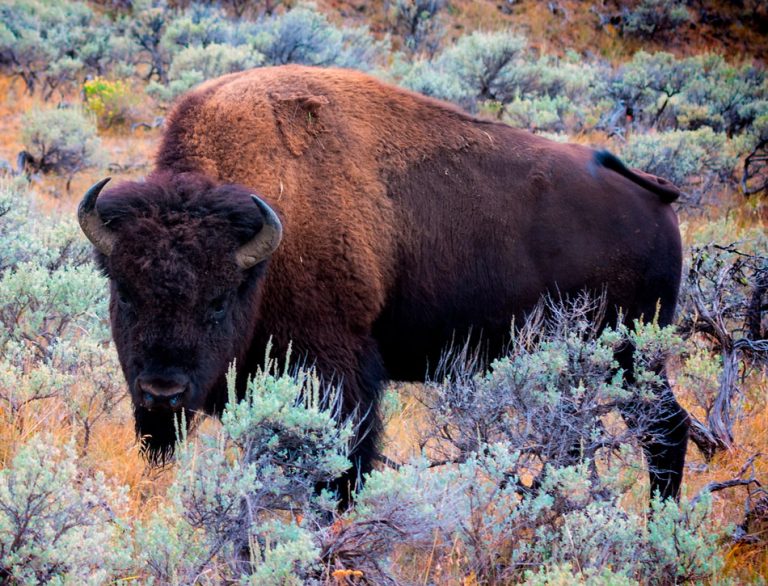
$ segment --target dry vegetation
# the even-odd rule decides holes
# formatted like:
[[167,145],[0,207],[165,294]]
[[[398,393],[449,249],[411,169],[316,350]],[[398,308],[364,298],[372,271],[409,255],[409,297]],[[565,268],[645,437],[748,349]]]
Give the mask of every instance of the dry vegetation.
[[[69,334],[71,343],[94,338],[98,365],[74,369],[82,375],[62,381],[43,378],[33,384],[40,363],[32,351],[17,360],[16,351],[6,344],[0,374],[0,468],[8,467],[20,448],[43,432],[51,444],[62,445],[74,438],[80,479],[102,472],[110,484],[128,487],[120,517],[148,523],[170,507],[168,492],[179,469],[174,465],[161,469],[148,468],[138,453],[129,401],[122,391],[122,378],[104,332],[93,333],[106,319],[103,300]],[[638,2],[469,2],[453,0],[440,13],[442,33],[434,60],[457,39],[477,30],[512,30],[526,35],[535,54],[564,56],[568,51],[615,70],[639,51],[665,50],[682,59],[714,50],[736,65],[751,63],[765,75],[762,60],[768,53],[768,39],[757,31],[768,19],[762,2],[719,3],[703,1],[688,2],[691,19],[671,34],[646,38],[621,35],[621,8]],[[713,492],[707,521],[720,536],[716,556],[724,561],[714,576],[704,576],[704,583],[763,583],[768,577],[768,495],[759,488],[768,485],[768,363],[765,350],[739,359],[735,394],[731,394],[732,442],[709,459],[691,443],[683,492],[692,499],[711,484],[750,478],[755,481]],[[7,192],[11,181],[20,181],[39,235],[41,219],[72,218],[81,192],[106,174],[133,179],[147,173],[162,128],[131,127],[163,115],[168,103],[159,94],[147,95],[146,65],[138,65],[136,76],[125,78],[137,100],[122,120],[98,131],[100,161],[72,175],[29,171],[0,181]],[[711,242],[727,245],[737,241],[739,249],[767,259],[768,196],[764,190],[746,198],[739,190],[739,174],[746,151],[736,153],[725,180],[706,181],[706,195],[680,209],[686,250]],[[473,554],[460,538],[449,541],[436,525],[428,540],[406,539],[388,555],[400,581],[417,584],[451,584],[510,583],[517,580],[468,570]],[[694,330],[670,362],[670,373],[678,400],[706,425],[707,414],[701,399],[702,388],[712,389],[709,399],[718,392],[717,346],[704,330]],[[4,72],[0,79],[0,155],[13,168],[23,145],[23,115],[38,108],[81,102],[80,87],[69,87],[47,102],[39,90],[30,94],[21,79]],[[431,421],[421,386],[396,386],[388,393],[387,456],[400,463],[418,457]],[[379,38],[393,30],[391,11],[396,2],[327,1],[319,5],[333,23],[367,24]],[[613,129],[597,124],[565,124],[543,130],[567,136],[570,140],[622,149]],[[642,461],[635,450],[624,463],[636,486],[621,493],[622,507],[644,515],[647,487]],[[337,554],[324,573],[327,583],[346,584],[366,583],[355,573],[362,558]],[[356,545],[356,521],[342,518],[324,538],[342,551],[345,537]],[[386,54],[376,72],[398,82],[407,78],[393,53]],[[115,562],[120,583],[142,583],[149,578],[129,563]],[[493,103],[473,99],[464,104],[486,115],[498,114]],[[222,424],[206,420],[198,430],[198,436],[215,437]],[[512,557],[510,541],[495,544],[492,554],[504,559]],[[72,225],[63,230],[73,238],[74,259],[85,244]],[[129,3],[93,4],[100,13],[120,12]],[[16,399],[17,390],[39,384],[39,394]],[[406,38],[396,31],[392,39],[393,49],[406,46]],[[15,583],[0,564],[0,583]],[[691,362],[698,351],[710,361],[697,366]],[[759,321],[763,337],[768,330],[768,312]],[[700,186],[700,177],[691,179],[690,193]],[[571,584],[564,576],[545,583]],[[643,131],[633,127],[620,140]],[[23,338],[19,347],[30,348],[30,338]],[[217,579],[201,572],[200,581]],[[0,298],[0,309],[13,301]],[[761,299],[765,312],[768,295]],[[7,263],[0,262],[0,277]]]

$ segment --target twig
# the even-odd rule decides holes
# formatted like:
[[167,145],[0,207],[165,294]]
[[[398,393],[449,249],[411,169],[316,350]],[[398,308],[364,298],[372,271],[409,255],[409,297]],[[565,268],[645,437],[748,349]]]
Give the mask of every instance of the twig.
[[[698,503],[701,498],[707,494],[739,486],[748,486],[754,484],[761,488],[761,483],[757,480],[754,467],[754,461],[763,454],[757,453],[749,458],[742,467],[736,478],[730,480],[719,482],[711,482],[704,486],[694,498],[690,502],[690,506],[693,507]],[[747,478],[742,478],[746,472],[751,467],[751,475]]]

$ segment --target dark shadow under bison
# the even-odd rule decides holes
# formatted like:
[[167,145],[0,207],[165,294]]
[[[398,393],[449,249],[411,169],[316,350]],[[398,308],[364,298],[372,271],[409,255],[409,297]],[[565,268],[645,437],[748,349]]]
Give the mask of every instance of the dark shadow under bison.
[[[111,284],[110,314],[113,336],[134,405],[137,432],[151,461],[167,458],[175,445],[174,413],[220,413],[226,399],[225,373],[232,360],[237,360],[239,393],[263,357],[270,338],[277,356],[291,344],[324,377],[342,382],[343,412],[358,416],[361,434],[352,454],[353,468],[335,483],[345,503],[352,480],[371,469],[382,427],[377,411],[382,383],[388,379],[419,381],[453,337],[481,331],[489,353],[501,351],[513,316],[522,316],[545,294],[571,295],[586,291],[604,293],[609,310],[605,320],[658,318],[662,326],[672,322],[681,272],[681,243],[676,215],[670,205],[679,192],[664,180],[627,168],[611,154],[572,144],[561,144],[494,122],[478,119],[450,105],[388,85],[358,72],[290,66],[257,69],[211,80],[180,99],[169,119],[153,172],[142,182],[127,182],[100,193],[106,180],[91,188],[79,207],[80,225],[97,250],[98,261]],[[687,443],[687,416],[666,384],[659,397],[659,412],[645,446],[653,488],[668,498],[678,495]],[[617,357],[631,377],[630,349]]]

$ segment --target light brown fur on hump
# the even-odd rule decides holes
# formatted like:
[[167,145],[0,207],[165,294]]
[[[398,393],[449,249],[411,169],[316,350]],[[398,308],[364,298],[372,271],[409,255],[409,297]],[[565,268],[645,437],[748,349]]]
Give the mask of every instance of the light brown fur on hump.
[[[282,213],[286,236],[280,250],[275,254],[265,287],[277,297],[296,290],[315,296],[354,291],[357,295],[313,300],[348,319],[354,329],[369,327],[382,308],[394,276],[395,245],[397,240],[395,214],[384,180],[389,172],[402,172],[415,161],[425,160],[438,150],[462,150],[477,142],[492,143],[491,137],[470,116],[443,103],[385,84],[375,78],[353,71],[291,66],[256,69],[212,80],[182,99],[169,118],[169,129],[157,165],[177,170],[197,169],[220,181],[245,184],[255,190]],[[280,283],[284,274],[302,282]],[[318,303],[304,303],[304,307],[318,307]]]

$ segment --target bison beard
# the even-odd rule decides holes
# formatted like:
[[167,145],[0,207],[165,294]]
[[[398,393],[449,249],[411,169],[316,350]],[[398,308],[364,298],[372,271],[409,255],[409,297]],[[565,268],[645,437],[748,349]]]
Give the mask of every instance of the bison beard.
[[[142,453],[151,465],[164,465],[172,458],[177,438],[176,430],[181,428],[184,424],[181,417],[162,412],[151,411],[141,406],[134,405],[134,415],[136,435],[140,439]],[[185,413],[185,421],[192,423],[192,413]]]
[[[97,258],[111,285],[110,313],[113,336],[134,403],[136,427],[149,461],[161,463],[171,455],[175,438],[174,412],[220,414],[227,397],[225,371],[234,358],[238,367],[237,392],[242,398],[247,377],[262,364],[268,342],[279,356],[291,346],[323,379],[342,382],[342,415],[356,418],[360,430],[351,455],[354,467],[334,484],[345,504],[358,477],[371,469],[382,427],[377,409],[385,380],[422,381],[450,341],[482,330],[489,353],[499,352],[509,334],[510,318],[526,314],[545,295],[603,291],[613,319],[620,313],[629,322],[658,315],[660,325],[672,324],[683,258],[676,215],[669,205],[680,193],[667,181],[626,167],[610,153],[551,141],[500,124],[475,118],[450,105],[399,89],[357,72],[290,66],[253,70],[213,80],[184,96],[170,115],[154,169],[144,182],[127,182],[99,194],[105,181],[88,190],[79,210],[80,224],[98,251]],[[678,495],[687,440],[687,417],[666,383],[645,446],[652,488],[668,498]],[[632,377],[631,349],[616,357]],[[624,415],[629,423],[644,415],[629,405]]]

